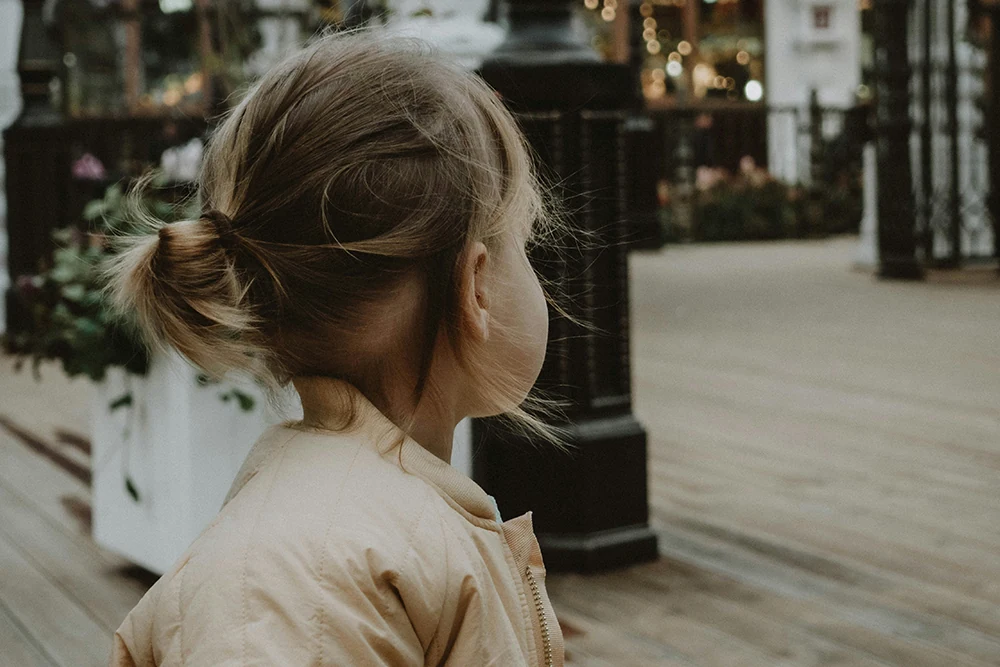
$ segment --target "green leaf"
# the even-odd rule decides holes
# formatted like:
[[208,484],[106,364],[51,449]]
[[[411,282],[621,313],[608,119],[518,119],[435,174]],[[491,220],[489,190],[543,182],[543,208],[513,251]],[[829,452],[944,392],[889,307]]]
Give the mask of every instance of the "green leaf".
[[235,398],[242,412],[252,412],[256,403],[256,399],[250,395],[238,389],[234,388],[228,391],[220,393],[219,396],[222,401],[227,403]]
[[235,396],[239,403],[240,409],[245,412],[250,412],[254,409],[256,401],[252,396],[234,389]]
[[114,412],[115,410],[133,405],[133,397],[131,393],[127,393],[112,401],[109,405],[109,411]]
[[64,286],[61,291],[63,297],[70,301],[79,302],[83,300],[87,295],[86,287],[82,284],[78,283],[72,283]]
[[196,377],[196,383],[200,386],[206,386],[219,383],[219,380],[212,377],[204,373],[199,373]]
[[140,495],[138,491],[136,486],[133,481],[130,477],[126,475],[125,480],[125,487],[127,492],[134,502],[140,502]]
[[82,216],[86,222],[95,222],[101,220],[109,208],[105,200],[94,200],[87,203],[83,209]]

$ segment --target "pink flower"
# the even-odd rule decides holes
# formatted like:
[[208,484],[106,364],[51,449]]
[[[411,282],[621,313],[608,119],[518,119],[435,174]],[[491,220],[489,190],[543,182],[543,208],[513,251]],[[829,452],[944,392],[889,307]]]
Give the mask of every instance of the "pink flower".
[[725,170],[721,168],[714,168],[706,166],[699,166],[696,171],[696,177],[695,186],[698,191],[704,192],[713,188],[721,182],[725,180],[726,176]]
[[661,207],[664,207],[670,204],[671,199],[669,183],[664,178],[658,181],[656,190],[658,202]]
[[106,170],[100,160],[90,153],[86,153],[72,163],[71,172],[73,177],[79,180],[92,180],[96,181],[103,180],[106,176]]
[[40,292],[44,282],[40,276],[26,275],[20,275],[16,281],[16,289],[26,298],[32,298]]

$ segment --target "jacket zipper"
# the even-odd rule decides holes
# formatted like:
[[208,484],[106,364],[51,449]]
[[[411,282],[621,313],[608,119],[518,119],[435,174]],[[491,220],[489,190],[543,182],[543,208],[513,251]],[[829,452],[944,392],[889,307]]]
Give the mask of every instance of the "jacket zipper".
[[545,667],[553,667],[553,660],[550,631],[545,612],[544,602],[537,582],[529,565],[525,569],[526,577],[533,596],[534,603],[539,619],[544,653]]

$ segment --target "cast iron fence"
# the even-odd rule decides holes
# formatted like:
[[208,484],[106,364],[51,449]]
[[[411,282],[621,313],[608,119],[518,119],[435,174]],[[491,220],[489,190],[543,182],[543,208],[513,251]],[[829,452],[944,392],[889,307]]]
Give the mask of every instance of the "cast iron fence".
[[871,139],[868,107],[839,108],[820,106],[814,97],[809,106],[741,106],[656,109],[634,118],[630,126],[631,217],[636,226],[637,243],[645,246],[676,239],[725,240],[803,236],[857,230],[862,214],[862,154],[864,144]]
[[999,222],[990,210],[989,130],[986,93],[988,54],[985,43],[977,39],[966,2],[957,0],[918,0],[911,8],[909,48],[914,75],[911,82],[912,154],[918,244],[926,263],[936,266],[952,266],[992,259],[1000,255]]

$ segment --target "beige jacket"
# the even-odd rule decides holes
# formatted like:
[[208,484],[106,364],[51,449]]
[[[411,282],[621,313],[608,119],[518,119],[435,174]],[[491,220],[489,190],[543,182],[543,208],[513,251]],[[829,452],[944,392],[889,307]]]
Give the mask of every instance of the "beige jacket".
[[563,664],[563,638],[544,588],[545,572],[529,514],[499,524],[491,499],[479,486],[411,440],[395,447],[400,432],[354,389],[331,379],[296,379],[308,424],[330,424],[337,411],[339,392],[351,391],[359,407],[357,425],[348,433],[288,425],[273,427],[258,440],[240,471],[221,512],[168,573],[155,584],[123,622],[114,639],[112,666],[301,666],[436,665],[508,667]]

